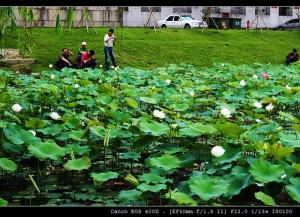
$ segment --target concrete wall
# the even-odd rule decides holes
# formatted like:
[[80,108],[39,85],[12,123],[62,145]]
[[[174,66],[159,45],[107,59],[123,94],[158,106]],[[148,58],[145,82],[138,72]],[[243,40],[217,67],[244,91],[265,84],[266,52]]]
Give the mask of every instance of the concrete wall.
[[[119,7],[104,7],[101,6],[97,7],[87,7],[89,14],[91,18],[91,21],[87,20],[87,23],[82,19],[83,15],[83,7],[75,7],[74,10],[75,19],[73,21],[73,27],[84,27],[88,24],[88,27],[107,26],[118,27],[122,25],[122,21],[123,19],[122,14]],[[64,28],[67,24],[66,22],[68,7],[59,7],[61,6],[56,7],[52,6],[53,7],[32,7],[34,10],[34,15],[36,20],[33,25],[35,27],[56,27],[56,15],[59,14],[60,16],[61,24]],[[18,21],[19,26],[23,26],[22,22]],[[19,16],[17,16],[17,20],[20,20]],[[15,10],[17,14],[17,7]]]

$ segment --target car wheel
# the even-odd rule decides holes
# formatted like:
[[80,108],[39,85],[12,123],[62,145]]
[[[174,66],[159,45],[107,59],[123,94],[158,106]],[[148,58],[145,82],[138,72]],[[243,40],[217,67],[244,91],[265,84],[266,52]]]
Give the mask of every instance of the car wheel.
[[184,29],[190,29],[190,25],[189,24],[185,24]]
[[168,27],[164,24],[163,23],[162,28],[166,28]]
[[278,30],[284,30],[284,29],[281,25],[280,27],[279,25]]

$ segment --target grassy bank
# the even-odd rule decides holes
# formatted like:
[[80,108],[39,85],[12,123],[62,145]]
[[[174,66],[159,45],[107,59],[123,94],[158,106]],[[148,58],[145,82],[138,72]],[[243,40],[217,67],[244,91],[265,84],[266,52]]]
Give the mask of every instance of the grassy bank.
[[[144,69],[153,69],[165,65],[182,63],[191,64],[198,68],[204,68],[211,67],[214,62],[226,62],[234,65],[247,64],[256,62],[264,64],[268,63],[275,64],[284,64],[285,57],[294,47],[299,49],[300,33],[297,31],[278,31],[263,29],[264,30],[256,29],[248,31],[243,29],[239,30],[228,29],[219,31],[216,29],[194,29],[190,30],[176,29],[164,29],[136,28],[122,27],[124,28],[115,28],[115,35],[118,40],[115,45],[114,50],[118,63],[121,68],[126,66]],[[54,28],[38,28],[28,29],[33,41],[34,45],[32,57],[36,60],[35,64],[30,65],[31,70],[35,72],[48,69],[50,64],[54,64],[60,54],[63,47],[69,48],[75,54],[82,41],[86,41],[88,49],[94,49],[96,58],[99,64],[104,64],[103,43],[103,37],[108,31],[109,27],[102,28],[92,28],[90,27],[87,32],[86,28],[73,29],[68,33],[64,28],[62,36],[57,35]],[[24,28],[19,28],[16,34],[12,35],[7,30],[4,37],[5,43],[5,48],[18,48],[18,33],[25,34]],[[14,69],[15,65],[5,65],[6,69]]]

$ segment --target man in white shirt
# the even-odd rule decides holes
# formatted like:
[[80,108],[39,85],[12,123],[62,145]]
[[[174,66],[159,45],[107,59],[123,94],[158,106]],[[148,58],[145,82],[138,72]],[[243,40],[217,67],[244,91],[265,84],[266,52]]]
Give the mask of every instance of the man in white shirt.
[[111,58],[113,65],[115,68],[118,67],[115,56],[114,57],[113,49],[114,43],[116,40],[116,38],[113,33],[114,33],[114,31],[113,29],[109,29],[108,34],[107,33],[104,37],[104,48],[105,60],[106,70],[109,70],[110,68],[109,59],[110,61],[109,57]]

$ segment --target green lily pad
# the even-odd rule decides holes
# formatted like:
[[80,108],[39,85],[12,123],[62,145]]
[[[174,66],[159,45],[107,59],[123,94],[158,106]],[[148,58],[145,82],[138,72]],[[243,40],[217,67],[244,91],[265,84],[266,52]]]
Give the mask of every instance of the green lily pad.
[[131,98],[127,97],[124,98],[124,99],[130,107],[134,108],[138,108],[138,102],[135,100]]
[[192,128],[191,129],[199,131],[202,134],[214,134],[218,132],[218,131],[214,126],[207,124],[209,125],[205,125],[198,123],[193,123],[188,126],[188,127]]
[[62,129],[61,127],[55,126],[51,126],[53,127],[42,128],[44,129],[39,129],[36,131],[41,132],[45,135],[55,135],[53,136],[58,135],[61,133]]
[[165,183],[170,182],[168,183],[173,183],[173,179],[166,179],[166,178],[159,175],[155,173],[151,172],[150,173],[144,174],[139,177],[139,181],[143,181],[147,183],[147,184],[152,183],[156,184],[159,183]]
[[75,140],[76,141],[88,141],[87,138],[83,138],[83,137],[85,133],[85,132],[84,130],[80,131],[78,131],[72,130],[70,134],[69,133],[69,138],[71,138]]
[[300,203],[300,177],[291,177],[289,180],[291,184],[287,185],[286,187],[287,191],[293,200],[298,201],[296,202]]
[[8,202],[9,201],[3,200],[5,199],[0,198],[0,206],[7,206]]
[[266,205],[270,205],[275,206],[276,204],[273,198],[260,191],[258,192],[256,192],[255,195],[256,198],[261,201]]
[[75,154],[82,155],[88,152],[90,152],[91,148],[90,146],[86,145],[81,145],[77,143],[72,143],[74,144],[66,144],[64,147],[66,150],[68,154],[71,147],[73,152]]
[[100,182],[104,182],[110,179],[114,179],[118,177],[119,175],[118,173],[109,171],[108,172],[98,173],[98,174],[94,172],[91,173],[91,177],[95,180]]
[[69,171],[72,170],[80,171],[86,169],[88,169],[91,165],[91,161],[88,156],[83,156],[83,157],[78,159],[70,160],[65,164],[63,165],[65,169]]
[[165,154],[160,157],[156,157],[150,158],[150,164],[153,166],[160,167],[164,169],[166,171],[168,171],[175,168],[179,168],[180,167],[180,163],[179,159],[175,156],[172,156],[168,154]]
[[24,146],[26,145],[16,145],[12,143],[4,142],[3,143],[3,147],[7,152],[13,156],[18,156],[22,154],[23,154]]
[[256,180],[261,183],[266,184],[266,183],[275,181],[279,182],[281,179],[281,177],[285,172],[282,165],[274,165],[266,161],[260,160],[255,160],[250,166],[249,171],[252,175],[254,180]]
[[37,137],[36,137],[30,132],[26,130],[20,129],[16,129],[6,128],[5,127],[4,132],[7,138],[8,139],[12,142],[17,145],[20,145],[25,143],[27,144],[31,144],[36,143],[41,141],[41,139]]
[[134,201],[136,200],[140,200],[142,199],[141,194],[142,196],[142,192],[135,189],[131,189],[133,190],[121,190],[117,198],[119,200],[117,201],[124,202],[132,200]]
[[0,158],[0,168],[1,168],[6,171],[15,171],[17,168],[18,167],[17,164],[13,163],[15,162],[7,158]]
[[144,102],[146,102],[152,104],[157,104],[157,103],[156,99],[148,97],[140,97],[140,100]]
[[161,192],[159,191],[167,189],[167,185],[165,184],[161,184],[149,185],[145,183],[143,183],[139,185],[138,184],[137,189],[138,189],[142,191],[142,192],[146,192],[148,191],[156,193]]
[[63,148],[57,145],[55,141],[53,140],[47,140],[44,142],[42,142],[34,144],[30,144],[27,150],[37,158],[39,158],[44,159],[49,158],[53,160],[57,160],[61,158],[66,155],[66,150]]
[[226,193],[230,184],[230,181],[222,181],[222,179],[221,178],[217,178],[211,179],[207,174],[203,174],[203,175],[195,177],[190,177],[189,182],[190,190],[198,195],[202,200],[207,201],[214,197],[220,197],[221,195]]
[[191,196],[186,194],[182,192],[175,192],[171,191],[165,194],[166,198],[170,198],[171,196],[171,199],[175,200],[179,205],[184,205],[195,206],[197,205],[197,201],[194,200]]
[[168,135],[170,129],[168,125],[162,124],[155,121],[150,121],[150,123],[149,123],[145,121],[141,121],[139,125],[141,131],[150,133],[155,136],[159,136],[164,135],[162,134]]
[[29,128],[34,128],[32,129],[37,128],[43,128],[48,125],[48,123],[42,120],[35,118],[34,118],[30,120],[25,123],[25,126]]

